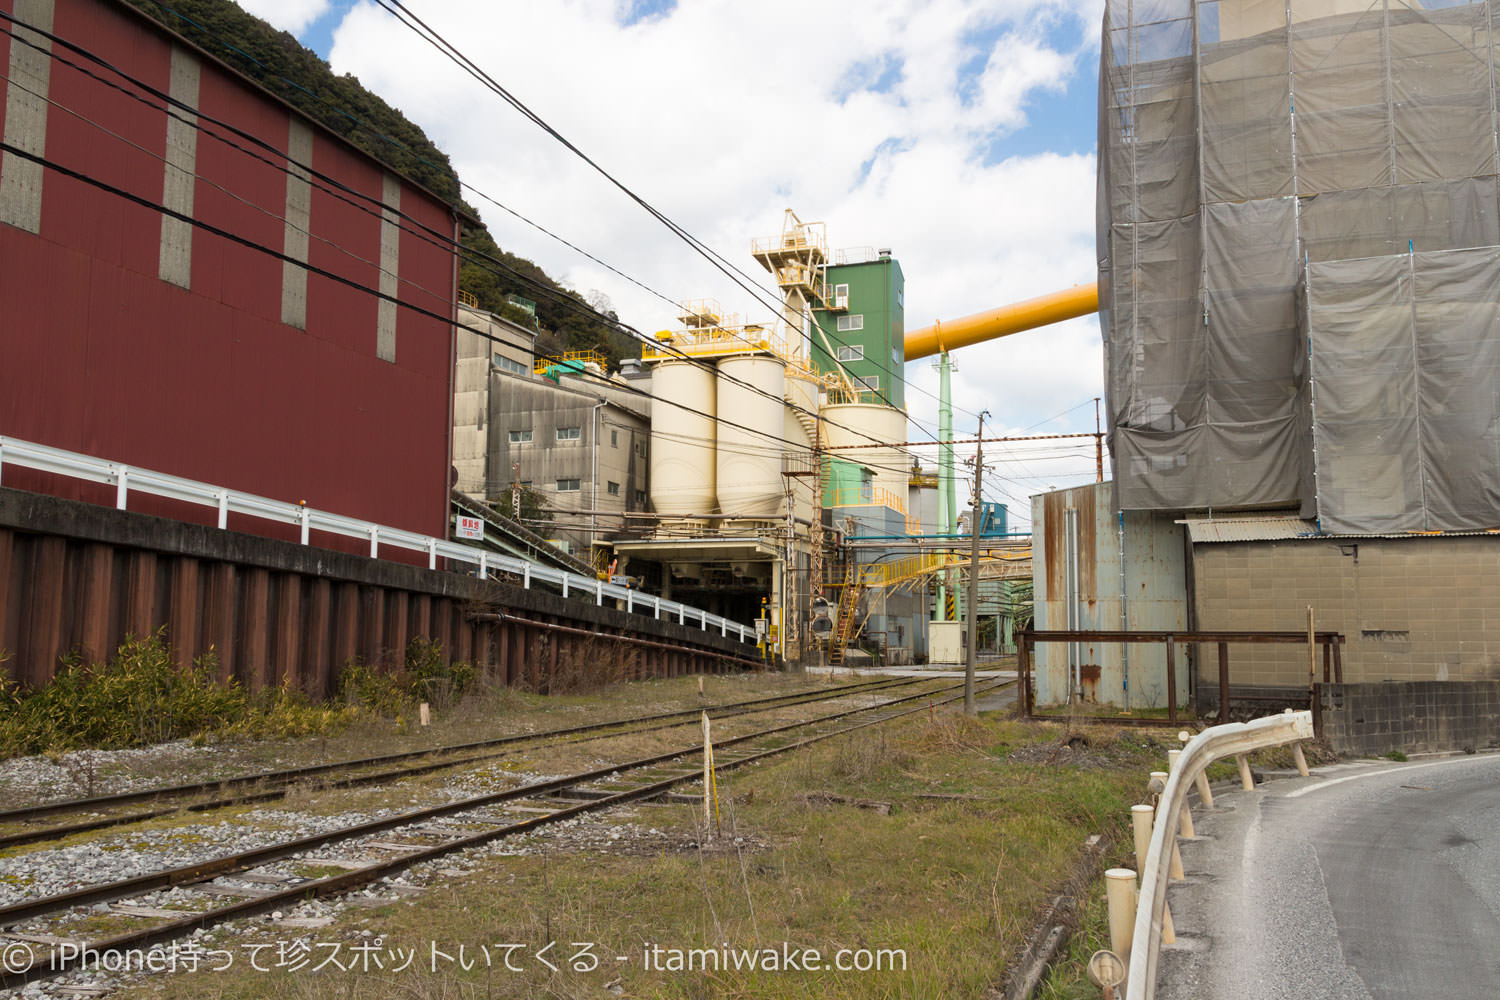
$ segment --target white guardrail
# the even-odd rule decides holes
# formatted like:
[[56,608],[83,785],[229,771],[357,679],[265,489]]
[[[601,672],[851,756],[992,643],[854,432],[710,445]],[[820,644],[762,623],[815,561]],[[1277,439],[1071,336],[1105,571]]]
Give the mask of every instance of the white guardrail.
[[[1229,756],[1239,756],[1242,780],[1249,779],[1248,770],[1242,755],[1257,750],[1310,739],[1314,736],[1312,712],[1289,710],[1281,715],[1211,727],[1199,733],[1187,743],[1166,779],[1156,810],[1147,853],[1143,864],[1130,947],[1128,977],[1124,995],[1130,1000],[1151,1000],[1155,990],[1158,958],[1166,911],[1166,893],[1182,813],[1187,804],[1188,790],[1214,761]],[[1299,770],[1305,767],[1298,753]]]
[[536,582],[558,585],[563,596],[592,596],[597,606],[607,599],[625,602],[626,611],[676,619],[679,625],[697,624],[704,631],[717,630],[721,636],[736,635],[741,642],[755,642],[755,629],[692,607],[607,582],[459,543],[170,475],[0,435],[0,477],[6,464],[116,487],[116,508],[124,511],[131,491],[218,509],[217,527],[226,530],[231,512],[300,527],[300,544],[308,545],[312,530],[368,541],[370,558],[376,558],[383,547],[427,554],[428,568],[435,570],[439,558],[475,567],[475,576],[487,579],[491,573],[507,573],[519,577],[527,590]]

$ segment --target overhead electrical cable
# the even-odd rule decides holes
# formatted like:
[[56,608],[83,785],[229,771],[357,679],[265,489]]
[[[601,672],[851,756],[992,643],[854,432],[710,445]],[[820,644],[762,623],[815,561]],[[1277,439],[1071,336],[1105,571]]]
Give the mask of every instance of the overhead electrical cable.
[[[491,341],[502,342],[484,330],[455,323],[451,316],[436,312],[318,266],[297,259],[248,238],[167,207],[102,180],[1,140],[0,151],[16,156],[135,204],[181,221],[206,232],[287,263],[306,268],[308,272],[393,303],[397,306],[460,328]],[[779,444],[800,449],[805,447],[766,431],[737,423],[674,401],[670,405],[727,426],[768,438]],[[607,380],[600,376],[600,380],[613,389],[650,397],[644,390]]]
[[[273,76],[288,86],[311,98],[384,143],[400,149],[421,163],[438,171],[452,171],[451,164],[437,164],[421,155],[418,151],[383,133],[358,116],[331,102],[316,92],[276,72],[259,60],[224,38],[221,34],[165,4],[158,2],[154,5],[160,10],[214,38],[227,50],[257,66],[266,76]],[[678,301],[649,286],[530,219],[481,190],[459,179],[453,170],[454,176],[461,188],[469,190],[483,200],[493,204],[541,232],[675,307]],[[676,232],[700,253],[710,255],[721,271],[726,267],[752,283],[753,288],[735,280],[743,288],[779,314],[782,303],[771,303],[759,298],[760,289],[751,278],[708,245],[703,243],[642,202],[640,203]],[[475,64],[471,68],[458,61],[467,58],[449,45],[445,51],[446,40],[435,41],[418,28],[402,19],[397,12],[383,5],[384,9],[399,21],[439,49],[445,56],[482,82],[486,82],[484,73]],[[819,332],[841,346],[853,346],[827,330],[813,317],[808,317]],[[936,433],[921,421],[908,415],[908,419],[930,437],[936,438]],[[548,126],[517,102],[517,109],[554,135]],[[878,362],[870,361],[878,368],[892,377],[905,380],[904,373],[898,373]],[[906,383],[914,390],[935,400],[939,397],[915,383]],[[401,7],[423,30],[432,31],[412,13]],[[890,406],[890,399],[882,392],[875,390],[886,404]],[[972,411],[960,408],[960,412],[977,417]],[[499,88],[498,84],[491,80],[485,84]],[[500,87],[499,91],[509,102],[510,98]],[[603,174],[602,168],[589,162]],[[656,345],[654,340],[645,341]]]
[[[733,282],[779,317],[784,307],[784,302],[767,300],[757,281],[645,200],[558,131],[439,33],[398,0],[373,0],[376,4],[503,100],[519,113],[561,144],[664,226]],[[904,382],[904,373],[897,373],[878,361],[870,361],[881,371]],[[853,346],[830,333],[810,317],[821,333],[843,346]],[[881,390],[873,390],[886,405],[892,405],[888,396]]]
[[[612,328],[642,343],[648,343],[660,349],[669,349],[683,360],[725,379],[812,417],[821,419],[825,422],[871,442],[882,445],[888,444],[863,431],[848,427],[826,417],[809,411],[746,381],[721,373],[710,364],[676,349],[666,347],[649,338],[634,328],[566,294],[553,289],[485,254],[471,250],[454,241],[452,237],[432,229],[403,213],[396,213],[399,219],[418,229],[403,228],[429,243],[447,250],[457,250],[489,265],[492,272],[497,267],[524,283],[536,294],[550,297],[565,308],[571,309]],[[210,116],[202,115],[194,108],[153,87],[73,42],[51,33],[28,27],[28,32],[40,35],[101,66],[166,104],[166,108],[145,101],[151,107],[172,115],[172,107],[180,108],[193,117],[173,116],[179,121],[289,174],[293,164],[312,173],[310,165],[303,165],[286,157],[284,153],[255,136]],[[322,174],[315,175],[338,190],[328,192],[338,196],[353,207],[372,215],[390,209],[380,202]],[[56,54],[7,29],[5,33],[10,35],[14,42],[25,44],[81,72],[100,83],[140,101],[145,99]],[[285,165],[270,161],[208,129],[197,119],[202,119],[223,127],[237,135],[286,159]],[[762,430],[751,428],[669,401],[673,405],[719,423],[766,437],[795,450],[807,450],[805,446]],[[105,182],[98,181],[96,185],[131,198],[144,206],[169,214],[178,214],[147,199],[142,199],[120,189],[114,189]],[[231,238],[247,246],[252,246],[287,260],[291,260],[277,251],[219,229],[215,234]],[[459,327],[493,342],[507,343],[487,332],[458,322]],[[414,307],[348,279],[338,279],[350,287],[360,287],[405,306]],[[62,109],[113,136],[107,128],[67,108]],[[339,196],[339,192],[345,192],[370,204],[360,205],[346,197]],[[20,23],[11,15],[0,11],[0,20],[11,23]],[[183,215],[184,220],[202,228],[215,229]],[[446,295],[439,296],[427,289],[423,289],[428,295],[446,303]],[[650,394],[632,387],[628,390],[651,399]],[[78,173],[77,179],[87,179],[91,184],[98,180]],[[336,277],[330,273],[309,267],[309,271]],[[60,167],[48,161],[39,161],[49,166]],[[622,388],[616,383],[610,382],[611,387]],[[160,154],[150,153],[161,160]],[[368,263],[366,258],[355,258]],[[195,178],[202,180],[201,176],[194,174]]]

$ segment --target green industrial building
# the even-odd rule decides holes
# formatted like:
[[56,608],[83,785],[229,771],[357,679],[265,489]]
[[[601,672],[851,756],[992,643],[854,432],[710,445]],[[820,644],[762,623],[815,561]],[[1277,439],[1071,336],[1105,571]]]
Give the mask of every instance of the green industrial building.
[[[812,338],[812,358],[822,371],[834,371],[836,360],[859,385],[875,394],[862,400],[904,408],[904,279],[899,263],[884,249],[863,259],[826,266],[825,276],[829,309],[813,308],[814,323],[827,335],[827,343],[815,332]],[[837,356],[829,355],[830,344]]]

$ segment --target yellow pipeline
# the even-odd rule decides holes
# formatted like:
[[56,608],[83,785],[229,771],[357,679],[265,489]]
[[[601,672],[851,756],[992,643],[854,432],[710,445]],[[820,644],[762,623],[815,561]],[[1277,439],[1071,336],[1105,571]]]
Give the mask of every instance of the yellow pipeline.
[[1098,312],[1098,290],[1096,282],[946,322],[942,322],[907,333],[905,339],[905,359],[909,361],[1073,318]]

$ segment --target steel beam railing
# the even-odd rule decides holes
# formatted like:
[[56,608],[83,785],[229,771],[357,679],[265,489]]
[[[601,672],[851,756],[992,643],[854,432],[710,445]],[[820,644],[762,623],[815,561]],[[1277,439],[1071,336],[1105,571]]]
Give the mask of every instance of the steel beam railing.
[[741,643],[756,641],[755,629],[705,611],[593,578],[468,545],[256,495],[0,435],[0,482],[7,464],[115,487],[115,508],[126,511],[129,494],[135,492],[217,509],[217,527],[226,531],[231,513],[299,527],[301,544],[308,545],[313,530],[368,542],[370,558],[377,558],[382,547],[425,554],[429,570],[436,570],[438,558],[474,568],[475,575],[484,580],[494,572],[518,576],[527,590],[539,582],[557,586],[565,598],[572,594],[592,598],[600,606],[606,599],[624,602],[628,613],[649,614],[656,619],[675,617],[680,625],[694,624],[704,631],[717,631],[721,637],[736,636]]
[[1131,1000],[1150,1000],[1154,994],[1159,952],[1163,930],[1170,859],[1179,827],[1179,819],[1190,788],[1211,763],[1218,759],[1313,738],[1312,712],[1287,710],[1283,715],[1266,717],[1246,723],[1222,724],[1204,730],[1187,743],[1167,779],[1158,804],[1146,859],[1141,872],[1140,890],[1129,957],[1129,971],[1125,995]]

